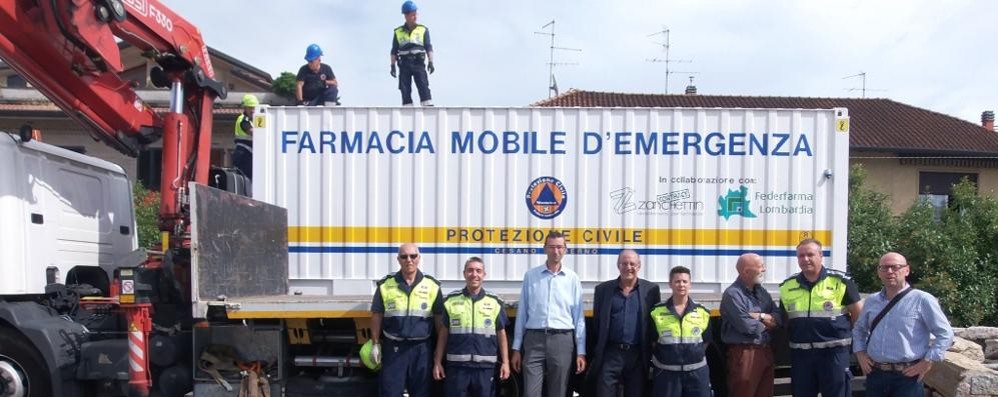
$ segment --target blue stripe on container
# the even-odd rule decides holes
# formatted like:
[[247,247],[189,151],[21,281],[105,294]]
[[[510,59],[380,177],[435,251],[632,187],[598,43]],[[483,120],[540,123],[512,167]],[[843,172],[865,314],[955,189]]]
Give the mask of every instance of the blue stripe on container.
[[[701,249],[641,248],[635,248],[639,255],[723,256],[738,256],[745,253],[751,252],[770,257],[796,257],[796,250],[791,249],[777,250]],[[485,247],[475,246],[477,247],[420,247],[421,253],[430,254],[520,254],[534,255],[543,254],[543,248],[529,248]],[[388,253],[393,254],[398,252],[397,247],[374,246],[289,246],[289,253]],[[570,248],[568,255],[618,255],[623,248]],[[826,257],[831,255],[830,249],[822,252]]]

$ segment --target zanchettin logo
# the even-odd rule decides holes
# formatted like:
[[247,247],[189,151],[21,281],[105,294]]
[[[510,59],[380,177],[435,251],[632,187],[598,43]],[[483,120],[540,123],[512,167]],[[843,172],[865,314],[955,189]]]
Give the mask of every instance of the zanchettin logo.
[[567,203],[567,192],[562,182],[553,177],[545,176],[536,179],[530,183],[525,195],[526,204],[529,211],[535,216],[542,219],[551,219],[559,215],[564,209]]

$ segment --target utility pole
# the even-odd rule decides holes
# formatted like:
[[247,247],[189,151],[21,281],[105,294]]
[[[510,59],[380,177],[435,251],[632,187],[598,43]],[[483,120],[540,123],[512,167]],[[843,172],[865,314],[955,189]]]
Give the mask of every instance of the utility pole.
[[561,63],[555,62],[554,54],[556,49],[557,50],[581,52],[581,49],[559,47],[555,46],[555,21],[554,19],[540,28],[543,29],[550,27],[550,32],[542,32],[534,31],[535,34],[550,36],[550,55],[548,64],[549,66],[549,79],[548,90],[549,98],[559,94],[554,72],[553,71],[555,66],[577,65],[579,63]]
[[671,64],[676,63],[691,63],[691,60],[676,60],[670,58],[670,29],[663,25],[663,30],[648,35],[645,37],[664,36],[664,42],[656,43],[661,46],[664,53],[664,59],[654,58],[645,60],[648,62],[657,63],[665,63],[665,86],[664,90],[665,94],[669,94],[669,78],[671,74],[698,74],[698,72],[680,71],[675,71],[671,70]]

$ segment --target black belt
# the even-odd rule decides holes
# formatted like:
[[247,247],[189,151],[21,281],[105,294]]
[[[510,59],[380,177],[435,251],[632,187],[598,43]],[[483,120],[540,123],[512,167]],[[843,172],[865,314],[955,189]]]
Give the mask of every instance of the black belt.
[[634,349],[638,349],[640,345],[635,344],[621,343],[612,343],[607,346],[621,351],[628,351]]
[[918,360],[904,363],[881,363],[873,362],[873,369],[875,370],[887,372],[900,372],[918,363]]
[[549,335],[564,334],[574,332],[574,329],[552,329],[548,328],[546,329],[528,329],[527,331],[542,333]]

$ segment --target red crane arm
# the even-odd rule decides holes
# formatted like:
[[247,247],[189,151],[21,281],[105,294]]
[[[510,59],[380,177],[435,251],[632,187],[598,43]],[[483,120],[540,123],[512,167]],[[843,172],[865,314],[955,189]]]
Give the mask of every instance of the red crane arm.
[[[163,138],[161,228],[181,234],[177,227],[184,224],[180,201],[188,181],[207,182],[210,153],[213,99],[225,96],[225,87],[215,80],[207,48],[197,28],[155,0],[9,0],[0,2],[0,56],[17,72],[74,119],[87,128],[92,136],[129,155],[136,156],[143,146]],[[155,86],[171,88],[170,111],[160,115],[139,98],[132,84],[121,77],[123,67],[117,39],[130,43],[158,64],[150,77]]]

